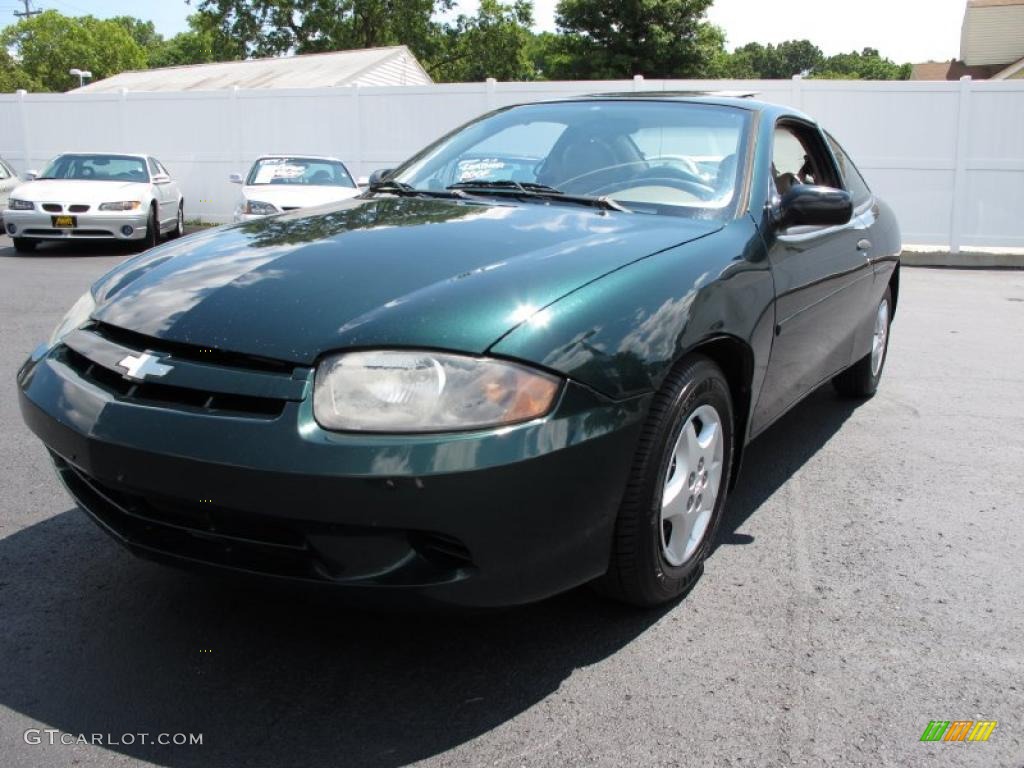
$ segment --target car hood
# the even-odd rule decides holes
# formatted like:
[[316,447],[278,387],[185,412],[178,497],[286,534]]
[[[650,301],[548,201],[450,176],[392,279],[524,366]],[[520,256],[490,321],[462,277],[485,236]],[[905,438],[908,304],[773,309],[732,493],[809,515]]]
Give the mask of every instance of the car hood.
[[359,194],[361,189],[335,186],[265,185],[243,187],[243,195],[245,199],[270,203],[281,209],[288,208],[298,208],[316,206],[352,198]]
[[147,194],[149,187],[148,183],[108,181],[64,180],[32,180],[19,186],[9,194],[12,197],[33,202],[82,202],[86,203],[111,202],[134,199]]
[[421,346],[482,353],[500,337],[571,291],[631,262],[721,229],[721,223],[676,217],[608,212],[568,205],[460,202],[440,199],[383,197],[351,200],[331,207],[290,213],[202,233],[150,251],[121,265],[93,286],[98,306],[93,316],[100,321],[162,339],[307,364],[328,350],[351,347]]

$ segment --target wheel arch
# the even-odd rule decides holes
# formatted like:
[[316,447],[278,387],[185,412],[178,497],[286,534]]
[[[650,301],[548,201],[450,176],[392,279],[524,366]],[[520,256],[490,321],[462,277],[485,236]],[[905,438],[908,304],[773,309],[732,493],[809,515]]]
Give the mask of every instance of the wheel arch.
[[889,280],[889,286],[891,294],[892,306],[890,314],[890,318],[894,318],[897,309],[899,292],[900,276],[900,265],[898,261]]
[[688,349],[676,362],[676,366],[688,356],[699,354],[711,359],[722,371],[729,385],[733,405],[734,429],[735,441],[730,479],[730,488],[734,487],[740,470],[742,457],[745,447],[751,407],[754,369],[754,351],[748,343],[737,337],[728,335],[720,335],[704,339]]

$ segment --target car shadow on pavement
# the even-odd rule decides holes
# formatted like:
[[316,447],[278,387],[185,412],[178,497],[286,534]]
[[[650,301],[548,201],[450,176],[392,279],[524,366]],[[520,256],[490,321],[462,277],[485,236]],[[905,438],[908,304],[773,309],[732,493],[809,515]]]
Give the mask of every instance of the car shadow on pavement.
[[718,530],[715,548],[722,545],[750,544],[754,537],[738,532],[742,525],[791,477],[832,438],[863,401],[839,396],[827,383],[814,392],[746,447],[738,482],[730,494],[726,510]]
[[[445,752],[499,727],[550,696],[576,669],[602,662],[646,631],[670,610],[686,611],[686,602],[654,611],[637,611],[610,604],[583,588],[533,606],[485,614],[361,613],[331,595],[237,579],[208,578],[137,561],[118,547],[74,508],[0,540],[0,704],[66,734],[108,734],[121,743],[105,747],[131,757],[182,768],[217,765],[306,766],[399,766]],[[748,517],[839,428],[852,409],[819,392],[750,448],[745,472],[721,529],[725,544]],[[202,733],[203,746],[127,744],[123,734]],[[26,747],[19,732],[2,734],[21,750],[52,749],[70,762],[74,747]]]
[[44,259],[48,257],[87,257],[131,256],[139,251],[129,243],[105,241],[95,241],[81,240],[73,242],[62,241],[41,243],[32,252],[20,253],[16,251],[10,241],[0,241],[0,257],[24,259]]

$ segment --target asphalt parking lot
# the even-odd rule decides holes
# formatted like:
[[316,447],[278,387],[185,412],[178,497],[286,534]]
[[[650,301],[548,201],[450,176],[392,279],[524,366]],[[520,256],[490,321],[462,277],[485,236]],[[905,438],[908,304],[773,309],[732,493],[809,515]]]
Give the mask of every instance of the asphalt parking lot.
[[[73,507],[19,416],[13,380],[16,368],[93,279],[128,255],[47,247],[21,257],[0,237],[0,473],[0,766],[383,766],[985,766],[1024,766],[1024,480],[1024,272],[906,269],[885,377],[878,397],[857,407],[822,388],[754,444],[702,580],[684,601],[661,611],[637,612],[607,604],[583,589],[532,607],[485,615],[378,615],[359,612],[331,598],[182,573],[131,558]],[[920,743],[919,738],[930,720],[998,720],[987,743]],[[56,729],[65,734],[108,734],[121,743],[101,746],[28,743],[26,729]],[[202,746],[129,745],[123,734],[202,733]]]

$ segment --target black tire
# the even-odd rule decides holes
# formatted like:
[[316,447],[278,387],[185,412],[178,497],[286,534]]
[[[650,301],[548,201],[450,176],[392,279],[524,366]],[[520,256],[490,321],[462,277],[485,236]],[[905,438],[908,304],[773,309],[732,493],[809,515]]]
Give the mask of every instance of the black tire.
[[184,234],[184,225],[183,200],[179,204],[175,228],[170,232],[169,237],[171,239],[176,239],[182,237]]
[[147,233],[145,238],[140,241],[139,250],[144,251],[154,247],[159,243],[160,238],[159,223],[155,206],[151,206],[150,213],[147,225]]
[[883,296],[880,300],[874,315],[876,319],[875,332],[872,338],[872,344],[875,345],[878,329],[877,319],[884,302],[887,309],[884,330],[884,337],[881,344],[881,359],[875,371],[873,361],[873,350],[869,352],[852,366],[836,376],[832,380],[833,386],[838,393],[846,397],[865,399],[873,396],[877,391],[885,365],[889,340],[892,314],[891,310],[892,306],[891,290],[887,287]]
[[[734,450],[733,411],[728,381],[716,364],[704,356],[692,355],[676,366],[654,399],[639,441],[630,476],[616,522],[609,570],[593,584],[599,593],[616,600],[638,606],[653,606],[670,601],[688,592],[702,574],[704,561],[710,552],[726,500]],[[693,553],[679,565],[670,564],[663,547],[661,509],[665,483],[678,468],[673,460],[674,449],[684,427],[691,428],[697,423],[690,418],[704,405],[710,405],[719,417],[722,428],[722,458],[718,494],[702,538]]]
[[16,237],[12,238],[15,251],[21,253],[30,253],[35,251],[38,242],[30,239]]

